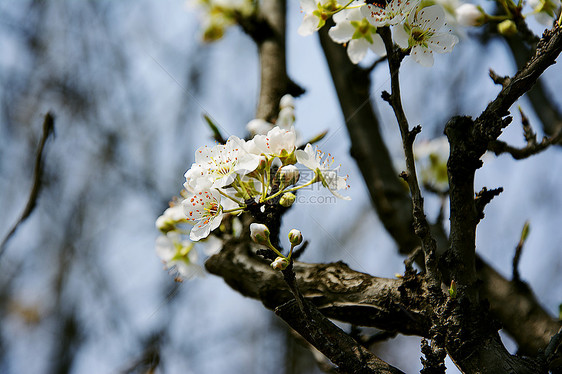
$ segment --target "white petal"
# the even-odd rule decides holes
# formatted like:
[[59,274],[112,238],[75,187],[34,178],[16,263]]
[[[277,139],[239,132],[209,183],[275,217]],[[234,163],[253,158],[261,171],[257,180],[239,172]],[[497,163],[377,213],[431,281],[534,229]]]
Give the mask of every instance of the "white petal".
[[211,229],[210,225],[206,224],[206,225],[201,222],[202,223],[196,223],[193,227],[190,233],[190,240],[194,241],[198,241],[206,237],[210,234]]
[[444,25],[445,21],[445,13],[441,5],[433,5],[428,7],[423,8],[417,12],[416,17],[417,21],[416,23],[425,30],[430,30],[434,32],[440,29]]
[[[239,207],[239,205],[231,199],[225,198],[223,200],[222,198],[221,204],[224,210],[231,210]],[[227,190],[222,190],[226,192]],[[234,195],[233,197],[235,198]]]
[[233,170],[240,175],[244,175],[249,173],[253,171],[258,167],[260,157],[257,155],[248,153],[243,155],[242,154]]
[[393,29],[393,36],[394,40],[399,47],[403,49],[407,49],[409,46],[409,35],[405,30],[403,25],[399,25],[394,28]]
[[302,164],[306,167],[312,170],[319,168],[319,164],[315,158],[315,154],[313,149],[310,143],[308,143],[304,150],[298,150],[294,152],[298,162]]
[[317,1],[313,0],[300,0],[300,6],[302,10],[306,13],[310,13],[317,9]]
[[373,37],[373,43],[369,44],[369,48],[376,54],[379,56],[386,56],[386,49],[383,41],[381,36],[379,34],[375,34],[371,36]]
[[450,52],[453,48],[459,41],[458,37],[452,34],[441,33],[431,37],[427,42],[432,51],[439,53],[445,53]]
[[186,279],[191,279],[197,277],[204,277],[205,273],[203,269],[200,265],[190,262],[189,264],[182,261],[178,261],[175,263],[176,269],[181,276]]
[[369,44],[365,39],[354,39],[349,42],[349,44],[347,49],[347,53],[352,63],[357,64],[365,57]]
[[313,15],[309,14],[305,15],[301,24],[299,27],[298,31],[299,35],[303,36],[307,36],[313,34],[318,28],[320,20],[319,18]]
[[416,62],[425,67],[429,67],[433,66],[434,61],[433,56],[431,52],[431,50],[422,47],[418,45],[415,45],[412,49],[410,54],[414,59]]
[[349,41],[352,37],[354,32],[355,32],[355,28],[348,22],[342,22],[329,29],[328,33],[332,40],[337,43],[345,43]]
[[176,252],[174,248],[172,240],[166,235],[160,235],[156,240],[156,244],[155,246],[156,252],[158,256],[162,261],[167,262],[171,260],[174,256]]
[[234,173],[230,173],[215,180],[212,185],[211,187],[214,188],[221,188],[229,185],[235,180],[236,174]]

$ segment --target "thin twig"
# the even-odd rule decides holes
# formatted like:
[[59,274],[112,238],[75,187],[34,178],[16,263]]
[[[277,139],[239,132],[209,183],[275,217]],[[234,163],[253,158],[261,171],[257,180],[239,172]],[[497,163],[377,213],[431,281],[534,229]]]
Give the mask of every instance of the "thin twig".
[[554,144],[562,144],[562,128],[556,134],[550,137],[544,137],[540,143],[535,143],[529,142],[526,147],[521,148],[517,148],[510,145],[502,141],[496,140],[489,142],[488,147],[489,150],[494,152],[497,156],[503,153],[509,153],[514,159],[518,160],[527,158],[531,156],[539,153],[546,149],[550,146]]
[[497,196],[503,192],[503,187],[498,188],[489,190],[484,186],[476,195],[475,200],[475,204],[477,212],[477,218],[480,220],[484,218],[484,209],[487,204],[490,203],[493,198]]
[[54,133],[54,116],[50,111],[45,115],[42,127],[42,136],[37,150],[34,167],[33,182],[29,197],[26,205],[20,217],[5,237],[0,245],[0,258],[5,250],[8,242],[12,237],[21,223],[23,223],[30,215],[36,206],[42,185],[43,167],[43,154],[46,142],[50,135]]
[[392,107],[400,129],[407,168],[407,174],[400,176],[405,179],[409,186],[413,204],[414,229],[416,234],[422,241],[422,246],[425,256],[427,274],[430,278],[430,282],[434,290],[438,290],[440,285],[440,276],[437,270],[436,251],[436,242],[431,233],[429,225],[425,217],[424,210],[423,199],[416,174],[415,165],[415,161],[413,153],[413,144],[415,137],[421,130],[421,126],[416,126],[410,131],[408,122],[402,106],[400,93],[399,72],[401,62],[404,56],[402,52],[395,50],[389,27],[380,28],[380,34],[385,44],[388,57],[388,62],[391,78],[391,94],[383,93],[383,99],[388,102]]
[[520,282],[520,276],[518,268],[524,244],[527,238],[529,231],[530,226],[528,220],[524,225],[522,232],[521,237],[516,247],[515,253],[512,266],[513,266],[512,278],[513,282]]

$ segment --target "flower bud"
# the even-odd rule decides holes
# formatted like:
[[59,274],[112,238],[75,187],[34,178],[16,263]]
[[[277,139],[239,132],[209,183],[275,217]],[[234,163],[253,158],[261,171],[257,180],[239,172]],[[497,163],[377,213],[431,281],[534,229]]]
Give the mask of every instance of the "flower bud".
[[162,215],[157,218],[156,223],[156,227],[163,233],[167,233],[167,232],[175,230],[175,222],[170,220],[169,217],[164,216],[166,215]]
[[294,246],[298,245],[303,242],[302,241],[303,239],[302,234],[299,230],[295,229],[291,229],[293,230],[290,230],[289,235],[288,235],[290,243]]
[[503,35],[506,36],[512,36],[516,34],[517,33],[517,29],[516,25],[513,21],[508,19],[498,24],[498,32]]
[[295,117],[294,110],[292,107],[286,107],[282,109],[281,109],[278,116],[276,123],[276,125],[280,128],[286,130],[290,130],[291,128],[291,124],[292,126],[295,121]]
[[286,94],[281,98],[279,106],[282,109],[289,107],[294,108],[294,98],[290,94]]
[[266,225],[263,224],[253,223],[250,226],[251,235],[251,239],[255,242],[259,244],[266,245],[268,244],[270,240],[269,241],[270,232]]
[[288,193],[283,194],[279,202],[280,205],[287,208],[291,206],[295,202],[296,198],[296,196],[292,193],[288,192]]
[[278,270],[285,270],[289,264],[289,262],[286,258],[282,257],[277,257],[270,265],[273,269]]
[[253,135],[260,134],[266,135],[274,126],[270,123],[262,119],[253,119],[246,125],[246,129]]
[[300,173],[297,167],[293,165],[288,165],[281,167],[278,172],[279,178],[283,186],[287,186],[292,185],[297,183],[300,177]]
[[455,10],[456,16],[458,23],[464,26],[481,26],[484,22],[485,18],[483,13],[478,7],[473,4],[465,3],[460,6]]

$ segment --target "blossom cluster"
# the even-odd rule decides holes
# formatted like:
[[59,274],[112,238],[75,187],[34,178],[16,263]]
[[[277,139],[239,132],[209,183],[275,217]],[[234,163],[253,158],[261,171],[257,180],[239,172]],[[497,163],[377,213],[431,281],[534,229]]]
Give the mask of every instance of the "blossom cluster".
[[[237,215],[251,207],[263,211],[266,205],[277,204],[288,207],[294,203],[296,190],[318,183],[325,187],[335,196],[341,199],[350,200],[338,192],[348,188],[347,177],[338,175],[339,166],[333,168],[334,158],[308,144],[302,149],[297,148],[297,135],[294,128],[294,105],[293,98],[287,95],[281,99],[280,112],[275,125],[261,120],[252,120],[248,127],[255,134],[248,141],[231,135],[224,144],[217,144],[211,147],[203,146],[196,150],[194,162],[186,172],[181,199],[172,204],[156,222],[156,226],[163,234],[156,246],[161,258],[169,267],[176,266],[181,273],[182,265],[195,262],[194,258],[189,257],[193,247],[193,243],[208,238],[211,232],[219,227],[225,215]],[[311,171],[313,176],[307,181],[299,184],[300,177],[299,164]],[[184,242],[182,238],[188,232],[180,227],[186,224],[193,225],[189,233],[189,241]]]
[[450,52],[458,41],[457,37],[448,30],[442,33],[441,29],[445,24],[445,12],[442,6],[436,4],[426,7],[421,6],[421,0],[385,0],[371,1],[357,0],[353,1],[333,0],[301,0],[301,7],[305,15],[299,30],[300,35],[309,35],[324,25],[328,17],[333,16],[334,25],[328,32],[333,41],[343,44],[347,44],[347,52],[351,61],[356,64],[363,60],[368,50],[375,52],[378,56],[386,56],[386,49],[382,39],[377,30],[382,27],[392,27],[394,40],[399,47],[410,52],[415,61],[424,66],[433,66],[433,53],[443,53]]
[[[446,24],[446,20],[450,23],[462,26],[479,26],[491,20],[498,21],[498,31],[504,34],[515,27],[515,23],[506,16],[499,17],[489,15],[479,6],[454,0],[299,0],[304,16],[298,31],[303,36],[310,35],[325,25],[330,16],[335,24],[327,33],[334,42],[347,45],[347,53],[351,61],[356,64],[363,60],[369,50],[382,57],[386,55],[386,49],[377,29],[384,27],[391,27],[394,41],[401,49],[408,52],[416,62],[423,66],[430,67],[434,62],[433,53],[450,53],[459,40],[457,36],[453,34],[451,29],[442,30]],[[553,18],[560,7],[560,0],[529,0],[529,4],[540,23],[552,24]]]

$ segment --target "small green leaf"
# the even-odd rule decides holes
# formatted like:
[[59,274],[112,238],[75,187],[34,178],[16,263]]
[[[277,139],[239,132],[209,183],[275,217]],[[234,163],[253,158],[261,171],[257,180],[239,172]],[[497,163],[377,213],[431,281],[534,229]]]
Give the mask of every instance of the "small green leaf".
[[456,298],[457,297],[457,293],[456,282],[453,280],[452,279],[450,288],[448,289],[450,297],[452,298]]
[[206,114],[202,115],[213,133],[213,138],[218,142],[225,145],[225,141],[217,126],[210,117]]
[[520,239],[521,243],[524,243],[526,240],[529,234],[530,230],[530,225],[529,221],[526,221],[524,225],[521,233],[521,237]]

